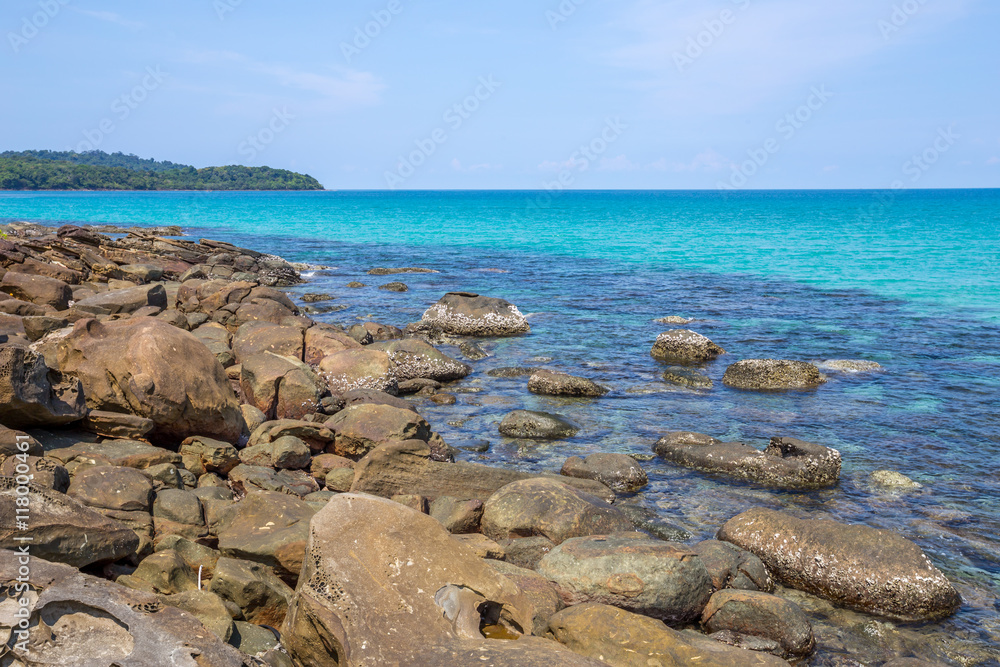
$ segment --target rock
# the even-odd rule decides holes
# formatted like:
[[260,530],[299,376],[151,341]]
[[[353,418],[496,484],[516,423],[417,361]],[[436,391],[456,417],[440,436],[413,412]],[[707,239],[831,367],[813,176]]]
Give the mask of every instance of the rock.
[[135,439],[142,438],[155,428],[155,424],[151,419],[129,414],[91,410],[84,421],[83,427],[90,432],[107,438]]
[[251,445],[270,443],[284,436],[295,436],[307,444],[313,452],[320,452],[333,445],[335,437],[334,433],[323,425],[313,422],[294,420],[276,420],[263,423],[251,434],[248,444]]
[[755,591],[722,590],[715,593],[702,613],[701,624],[708,633],[728,631],[741,635],[755,636],[776,641],[780,646],[784,655],[800,657],[808,655],[813,651],[815,644],[812,627],[806,614],[794,603],[769,594]]
[[132,574],[119,577],[118,583],[139,590],[167,595],[198,589],[198,575],[196,570],[176,551],[169,549],[159,550],[143,559]]
[[688,549],[642,536],[638,537],[595,536],[569,539],[558,545],[540,561],[537,572],[554,583],[564,603],[569,606],[586,602],[608,604],[675,624],[687,623],[700,617],[712,593],[712,585],[707,570],[699,557]]
[[348,283],[347,283],[346,287],[351,288],[362,288],[366,286],[365,284],[358,281],[352,281]]
[[333,299],[337,298],[333,295],[328,293],[307,293],[302,294],[302,301],[306,303],[315,303],[333,300]]
[[349,458],[358,459],[382,444],[412,440],[428,441],[431,436],[431,427],[420,415],[412,411],[387,405],[371,404],[361,404],[348,407],[336,414],[323,425],[335,433],[336,437],[333,453]]
[[651,351],[651,355],[658,360],[686,363],[698,363],[710,361],[725,353],[725,350],[706,337],[693,331],[682,329],[668,331],[659,335]]
[[961,600],[955,588],[916,545],[894,532],[827,520],[801,520],[782,512],[757,508],[744,513],[728,521],[719,532],[719,539],[730,542],[755,554],[784,585],[808,592],[839,604],[869,613],[907,621],[934,619],[950,615],[959,607]]
[[80,470],[74,475],[68,491],[69,496],[90,507],[123,511],[137,511],[150,512],[153,500],[153,483],[148,476],[136,469],[124,467],[96,466]]
[[504,417],[499,426],[499,432],[507,437],[545,440],[572,438],[579,431],[579,427],[558,415],[544,412],[524,410],[515,410]]
[[60,280],[52,278],[8,271],[0,281],[0,291],[18,299],[40,305],[49,305],[60,311],[67,309],[73,297],[72,290],[68,284]]
[[[58,345],[58,369],[80,379],[88,405],[92,409],[127,413],[152,419],[156,426],[149,436],[153,442],[175,442],[194,435],[205,436],[236,443],[243,429],[244,423],[238,404],[221,365],[203,344],[192,335],[155,318],[138,318],[102,324],[94,320],[82,320],[75,325],[73,332]],[[170,360],[184,360],[175,364]]]
[[532,537],[520,537],[512,539],[498,540],[506,555],[506,561],[520,567],[531,570],[537,570],[538,562],[556,546],[552,541],[543,536],[534,536]]
[[898,472],[889,470],[880,470],[872,472],[869,478],[870,485],[874,487],[883,490],[895,492],[917,490],[923,488],[923,486],[906,476]]
[[204,344],[224,368],[228,368],[236,364],[236,358],[230,347],[230,333],[225,327],[215,322],[207,322],[193,330],[192,334]]
[[460,353],[466,358],[472,361],[478,361],[489,357],[490,355],[481,348],[479,344],[473,341],[465,341],[459,345]]
[[98,313],[107,312],[113,314],[131,314],[142,308],[150,306],[163,310],[167,308],[167,294],[163,285],[158,284],[150,286],[140,286],[111,291],[81,300],[75,303],[74,307],[81,310]]
[[[225,644],[193,616],[177,608],[165,605],[154,595],[126,588],[106,580],[84,574],[73,568],[32,558],[32,593],[25,597],[28,612],[26,644],[11,643],[9,658],[16,664],[38,667],[70,667],[80,665],[119,665],[123,667],[165,664],[165,656],[179,667],[246,667],[245,658],[234,648]],[[15,581],[19,567],[18,556],[12,551],[0,551],[0,576],[5,581]],[[12,623],[4,621],[0,625],[10,628]]]
[[607,487],[596,481],[527,473],[510,469],[465,462],[448,463],[431,460],[428,444],[418,439],[379,446],[356,464],[355,480],[351,490],[356,493],[367,493],[388,498],[401,493],[413,493],[432,498],[448,496],[485,501],[499,489],[515,481],[537,478],[555,479],[612,503],[616,495]]
[[326,383],[331,393],[342,394],[357,389],[372,389],[395,395],[397,388],[396,366],[385,352],[365,348],[363,349],[349,349],[326,356],[320,363],[318,369],[319,375]]
[[734,648],[700,635],[670,629],[660,621],[610,606],[593,603],[586,603],[562,610],[549,619],[549,629],[556,639],[579,654],[599,659],[605,664],[617,667],[645,667],[655,665],[666,667],[686,667],[690,665],[701,667],[787,667],[788,663],[777,657]]
[[163,489],[158,493],[154,502],[153,513],[154,517],[161,518],[187,525],[205,525],[201,502],[198,497],[190,491],[174,489]]
[[543,369],[532,367],[501,367],[488,370],[487,375],[491,377],[506,378],[513,378],[533,375]]
[[304,342],[305,346],[303,360],[309,365],[318,366],[326,356],[349,349],[360,349],[361,345],[346,333],[330,325],[322,324],[317,324],[305,331]]
[[408,291],[408,286],[401,282],[395,281],[379,286],[379,289],[382,290],[402,293]]
[[483,502],[477,499],[464,500],[448,496],[440,496],[431,502],[429,508],[429,514],[440,522],[452,534],[464,534],[478,532],[483,510]]
[[156,547],[156,551],[172,550],[181,556],[194,572],[200,572],[204,583],[213,577],[218,562],[221,554],[215,549],[179,536],[168,536],[159,541]]
[[367,321],[362,323],[351,326],[347,331],[348,335],[357,342],[363,345],[367,345],[375,342],[379,342],[402,339],[404,335],[403,331],[395,327],[388,325],[380,324],[376,322]]
[[442,382],[457,380],[468,376],[472,371],[471,367],[444,354],[426,342],[413,338],[370,344],[369,349],[384,351],[396,365],[395,374],[399,382],[416,378],[424,378]]
[[217,473],[221,475],[226,475],[241,462],[236,448],[227,443],[209,438],[196,436],[185,439],[181,444],[179,450],[185,468],[198,476],[208,473]]
[[350,664],[379,665],[533,665],[590,664],[567,661],[548,641],[523,639],[516,642],[484,639],[479,624],[500,624],[508,634],[517,635],[532,628],[533,609],[525,594],[452,538],[436,520],[388,500],[354,494],[336,496],[314,517],[309,535],[308,556],[282,632],[286,649],[303,665],[341,664],[350,655]]
[[220,558],[216,565],[209,590],[224,600],[228,600],[237,606],[246,620],[252,623],[280,627],[286,615],[289,603],[293,595],[293,590],[273,573],[267,566],[254,562],[232,558]]
[[[281,667],[285,667],[284,664],[267,661],[262,655],[278,646],[279,642],[270,629],[254,624],[235,620],[233,634],[228,642],[247,655],[260,658],[270,665],[281,664]],[[288,660],[287,666],[292,667],[292,663]],[[287,655],[283,654],[287,660]]]
[[539,370],[530,377],[528,384],[528,391],[537,394],[559,396],[586,397],[600,397],[607,393],[609,389],[588,379],[557,372],[545,370]]
[[311,505],[295,497],[275,492],[254,491],[238,504],[234,513],[218,530],[219,548],[223,555],[263,564],[272,568],[277,575],[288,581],[293,581],[299,576],[309,531],[309,521],[317,511]]
[[683,367],[671,366],[664,371],[663,376],[664,381],[670,384],[687,387],[694,389],[710,389],[714,387],[714,383],[708,376],[693,370]]
[[684,325],[688,324],[694,320],[692,319],[679,316],[666,316],[666,317],[655,319],[654,322],[662,324],[680,325]]
[[[356,389],[342,394],[345,409],[354,405],[365,404],[374,404],[387,405],[416,412],[418,412],[413,404],[405,399],[399,398],[381,391],[370,389]],[[409,382],[417,382],[415,379]],[[434,382],[429,380],[425,382]]]
[[309,366],[290,357],[280,356],[269,351],[248,357],[241,366],[240,385],[243,394],[249,402],[263,412],[268,419],[299,419],[317,410],[324,390],[322,382]]
[[453,292],[447,294],[424,313],[421,322],[426,325],[440,329],[446,333],[469,336],[507,336],[526,333],[530,330],[527,320],[514,305],[504,300],[466,292]]
[[424,268],[416,267],[390,268],[378,267],[367,271],[368,275],[379,275],[379,276],[400,274],[407,273],[439,273],[439,271]]
[[300,439],[293,436],[284,436],[271,443],[273,466],[278,469],[301,469],[310,467],[312,457],[310,448]]
[[[30,538],[31,557],[64,563],[80,568],[96,563],[110,562],[126,557],[135,551],[139,544],[139,539],[135,533],[123,524],[105,517],[62,493],[31,485],[27,494],[18,494],[16,478],[0,476],[0,518],[0,549],[16,549],[24,544],[19,538]],[[19,529],[14,520],[19,498],[26,498],[30,512],[26,529]]]
[[768,487],[788,489],[816,489],[837,485],[841,468],[841,457],[838,451],[821,445],[784,437],[772,438],[768,447],[763,452],[739,442],[721,442],[707,435],[685,432],[674,432],[664,436],[654,445],[654,452],[666,460],[689,468],[755,482]]
[[488,560],[489,566],[513,582],[530,597],[534,610],[532,629],[532,634],[539,636],[545,636],[548,631],[548,620],[554,614],[564,608],[563,604],[554,586],[547,580],[536,572],[501,560]]
[[709,573],[715,591],[730,589],[770,592],[774,591],[774,581],[761,560],[751,553],[726,542],[715,540],[706,540],[690,546],[691,550],[699,555]]
[[154,282],[162,280],[164,276],[164,270],[162,267],[149,264],[131,264],[118,267],[126,275],[143,282]]
[[822,370],[846,373],[857,373],[880,372],[885,369],[877,362],[861,360],[826,360],[816,365]]
[[66,378],[51,370],[42,356],[21,347],[2,347],[0,351],[0,422],[9,427],[52,426],[67,424],[82,419],[86,413],[83,389],[80,382],[73,378]]
[[9,428],[0,424],[0,459],[22,453],[32,456],[40,457],[46,455],[41,444],[27,433]]
[[646,474],[635,459],[625,454],[604,453],[590,454],[584,459],[580,457],[571,457],[564,464],[561,470],[562,475],[578,478],[591,479],[599,481],[618,493],[634,493],[648,484],[648,479]]
[[204,627],[213,633],[220,639],[228,642],[234,631],[233,621],[224,603],[216,594],[203,590],[193,590],[177,594],[161,596],[165,604],[178,608],[191,614],[201,622]]
[[59,317],[41,316],[39,317],[23,317],[22,322],[26,336],[33,342],[40,340],[51,333],[67,327],[70,323],[67,319]]
[[354,482],[355,474],[353,469],[341,468],[329,471],[324,479],[324,484],[326,489],[333,492],[345,492],[350,491]]
[[740,360],[729,366],[724,374],[723,383],[728,386],[740,389],[760,390],[812,389],[827,381],[816,366],[805,362],[767,359]]
[[257,321],[244,324],[238,328],[232,339],[232,347],[237,363],[245,363],[247,359],[265,352],[302,361],[304,357],[304,331],[298,327],[286,326]]
[[[70,484],[70,478],[67,470],[54,459],[34,456],[20,454],[4,459],[0,454],[0,476],[11,477],[17,477],[19,471],[32,477],[32,481],[35,485],[62,493],[66,493]],[[27,466],[28,470],[24,472],[23,466]]]
[[78,460],[91,461],[104,461],[108,465],[144,469],[163,464],[181,465],[182,457],[177,453],[142,442],[130,440],[106,440],[98,443],[88,442],[80,442],[69,447],[50,450],[47,455],[61,461],[65,465]]
[[240,464],[229,473],[229,481],[232,488],[239,492],[248,492],[256,490],[274,491],[301,497],[320,490],[316,480],[303,470],[275,470],[270,467]]
[[503,561],[506,556],[504,549],[498,543],[479,533],[468,533],[466,534],[452,534],[453,539],[462,544],[474,552],[477,557],[484,559],[489,559]]
[[495,540],[542,535],[558,545],[569,538],[592,535],[606,535],[612,533],[634,531],[634,527],[625,515],[605,501],[553,479],[535,478],[514,482],[501,488],[486,501],[481,522],[482,533]]
[[251,434],[255,432],[258,427],[264,423],[267,419],[266,415],[260,410],[254,406],[243,404],[240,408],[246,424],[246,430]]

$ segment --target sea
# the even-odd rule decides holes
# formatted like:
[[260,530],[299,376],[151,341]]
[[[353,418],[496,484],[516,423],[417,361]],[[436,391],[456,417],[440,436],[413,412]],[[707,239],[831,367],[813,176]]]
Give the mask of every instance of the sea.
[[[529,317],[530,335],[481,342],[489,357],[472,363],[474,374],[446,388],[459,399],[453,406],[420,401],[418,409],[465,460],[535,471],[558,471],[566,457],[606,451],[636,455],[651,477],[647,489],[621,502],[639,505],[681,540],[711,539],[726,520],[755,505],[892,530],[916,542],[956,585],[965,602],[954,617],[933,623],[900,623],[845,610],[798,592],[782,591],[811,615],[819,648],[807,665],[877,665],[900,654],[956,665],[1000,665],[1000,258],[1000,190],[905,191],[485,191],[228,193],[202,192],[0,193],[0,221],[24,220],[50,224],[181,225],[187,236],[220,239],[306,264],[309,282],[291,291],[330,293],[332,310],[314,318],[347,326],[367,319],[403,328],[448,291],[469,291],[508,299]],[[781,492],[687,470],[653,458],[652,445],[665,432],[682,430],[763,446],[774,436],[790,436],[837,448],[844,456],[839,486],[816,492]],[[813,391],[762,393],[729,389],[720,382],[727,365],[744,358],[875,361],[884,369],[873,373],[826,372],[830,381]],[[687,327],[719,343],[729,353],[699,368],[715,382],[711,390],[690,390],[663,381],[664,364],[649,356],[657,334],[678,326],[655,322],[669,315],[692,319]],[[545,367],[591,378],[613,389],[604,399],[564,399],[528,394],[525,379],[489,377],[487,370],[508,366]],[[560,413],[582,427],[577,437],[557,442],[524,442],[501,437],[496,426],[506,413],[520,408]],[[886,492],[868,479],[878,469],[901,472],[922,486],[909,492]],[[438,272],[387,276],[368,275],[374,267],[425,267]],[[404,294],[377,289],[392,280],[407,283]]]

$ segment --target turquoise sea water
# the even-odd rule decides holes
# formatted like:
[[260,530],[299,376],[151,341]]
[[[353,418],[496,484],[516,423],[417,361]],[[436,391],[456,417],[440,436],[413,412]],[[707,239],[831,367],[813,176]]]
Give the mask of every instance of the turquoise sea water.
[[[452,387],[457,405],[419,404],[420,411],[455,447],[490,445],[489,452],[462,454],[468,459],[540,470],[558,469],[567,456],[605,450],[647,455],[661,432],[687,429],[764,445],[771,436],[788,435],[837,447],[845,459],[840,486],[817,493],[777,493],[649,461],[650,487],[633,500],[699,539],[709,538],[729,517],[756,504],[896,530],[916,541],[957,584],[966,602],[958,615],[936,624],[894,624],[800,600],[815,620],[820,649],[809,665],[878,665],[893,654],[912,654],[961,665],[1000,665],[1000,478],[1000,419],[997,414],[1000,385],[1000,191],[914,191],[894,194],[863,192],[752,192],[731,194],[691,192],[443,193],[0,193],[0,219],[185,226],[190,234],[218,238],[328,268],[311,272],[311,284],[293,290],[330,292],[342,310],[317,317],[346,325],[368,318],[403,327],[447,291],[462,289],[508,298],[530,315],[531,335],[483,343],[491,357],[473,364],[477,372]],[[735,391],[720,384],[725,367],[737,358],[872,359],[887,369],[879,374],[836,374],[817,391],[768,394]],[[696,318],[688,327],[711,337],[731,353],[700,369],[717,383],[712,391],[694,392],[663,383],[663,366],[648,355],[657,334],[668,328],[652,321],[668,314]],[[527,394],[525,379],[500,379],[487,376],[488,368],[512,365],[545,366],[591,377],[612,387],[612,393],[597,401],[555,399]],[[523,443],[500,438],[496,426],[505,413],[518,407],[563,413],[582,427],[579,436],[556,444]],[[893,496],[870,488],[867,475],[876,469],[896,469],[924,485],[915,493]],[[365,275],[374,266],[425,266],[441,273],[379,277]],[[406,282],[411,290],[401,295],[376,289],[392,279]],[[354,279],[370,285],[357,291],[344,286]]]

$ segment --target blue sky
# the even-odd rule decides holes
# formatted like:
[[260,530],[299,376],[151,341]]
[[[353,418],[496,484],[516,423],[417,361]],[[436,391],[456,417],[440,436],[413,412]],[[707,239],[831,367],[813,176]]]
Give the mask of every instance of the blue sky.
[[308,172],[330,189],[377,188],[847,188],[1000,187],[1000,3],[990,0],[481,0],[475,3],[438,0],[286,0],[5,1],[0,8],[0,82],[3,149],[46,148],[60,150],[94,147],[202,166],[229,164],[265,165]]

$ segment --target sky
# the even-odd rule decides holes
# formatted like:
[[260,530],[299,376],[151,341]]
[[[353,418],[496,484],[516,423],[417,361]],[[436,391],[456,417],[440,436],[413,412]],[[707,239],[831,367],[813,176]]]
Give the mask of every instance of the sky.
[[344,3],[327,0],[5,0],[0,7],[0,129],[0,150],[116,150],[200,167],[233,164],[284,168],[311,174],[329,189],[703,189],[1000,187],[1000,4],[994,0],[632,0],[356,0]]

